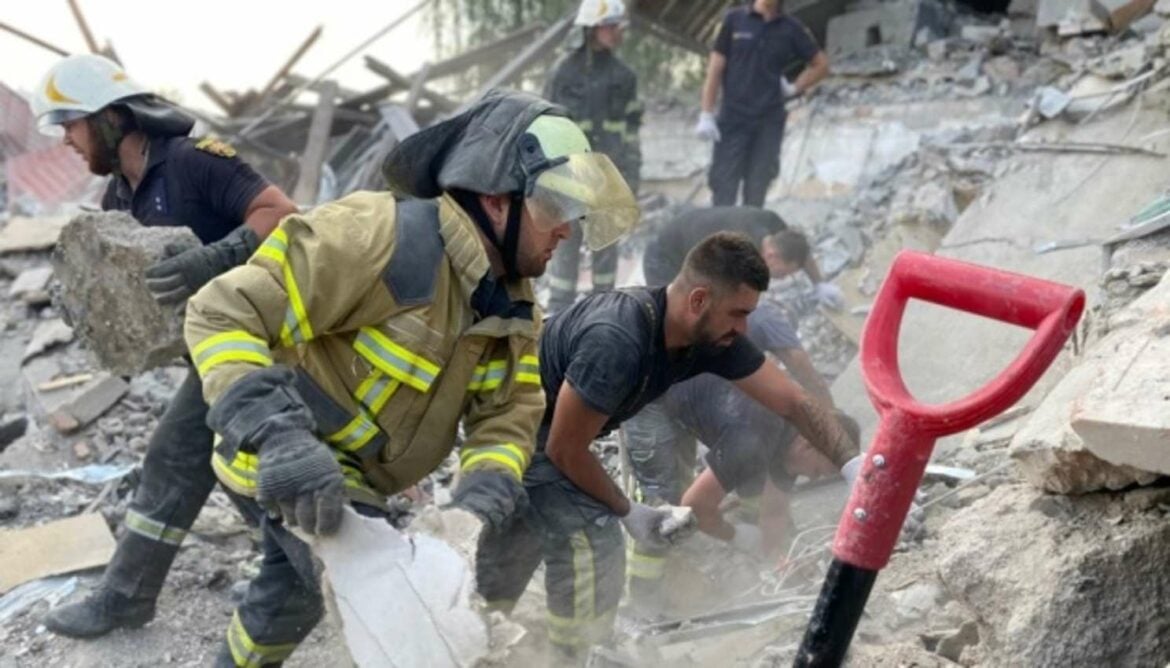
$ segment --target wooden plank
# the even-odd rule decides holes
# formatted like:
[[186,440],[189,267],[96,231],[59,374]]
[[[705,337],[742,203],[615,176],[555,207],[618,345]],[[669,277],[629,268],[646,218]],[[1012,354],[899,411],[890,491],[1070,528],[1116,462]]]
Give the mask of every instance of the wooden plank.
[[[413,83],[410,79],[395,70],[385,63],[371,56],[367,55],[364,60],[367,68],[386,79],[391,84],[402,90],[410,90]],[[459,106],[456,102],[445,96],[430,90],[424,86],[421,91],[421,96],[438,109],[445,111],[453,111]]]
[[310,205],[316,204],[322,164],[325,158],[333,122],[334,109],[337,86],[333,81],[323,81],[317,107],[311,123],[305,149],[301,157],[301,169],[293,195],[294,201]]
[[541,22],[535,22],[527,26],[487,44],[470,49],[450,58],[433,64],[430,68],[429,80],[433,80],[465,72],[470,67],[500,60],[517,51],[539,35],[547,26]]
[[414,114],[429,74],[431,66],[430,62],[424,62],[419,71],[414,75],[410,90],[405,105],[406,111],[410,114]]
[[199,89],[214,103],[230,116],[236,116],[235,107],[213,85],[205,81],[200,84]]
[[81,31],[88,48],[91,53],[100,55],[101,51],[78,4],[77,0],[68,0],[68,4]]
[[281,80],[284,79],[301,58],[313,44],[317,41],[322,33],[323,27],[319,24],[314,30],[301,44],[297,49],[282,66],[262,90],[258,98],[261,103],[268,98]]
[[0,595],[21,584],[38,579],[107,565],[116,547],[102,514],[85,514],[35,527],[0,531]]
[[462,108],[466,108],[479,99],[490,90],[507,84],[518,78],[538,60],[553,50],[570,29],[576,12],[575,9],[545,30],[540,36],[501,68],[480,87],[477,92]]
[[6,23],[0,22],[0,29],[31,43],[64,57],[71,54],[69,52]]

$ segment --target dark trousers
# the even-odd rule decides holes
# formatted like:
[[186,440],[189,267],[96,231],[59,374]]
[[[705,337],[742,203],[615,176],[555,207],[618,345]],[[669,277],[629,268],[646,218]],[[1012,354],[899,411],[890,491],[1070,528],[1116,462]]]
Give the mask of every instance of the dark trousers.
[[525,476],[525,486],[530,503],[524,514],[503,531],[485,532],[481,536],[476,563],[477,588],[488,604],[499,609],[509,609],[524,591],[540,562],[544,560],[549,641],[570,655],[609,638],[622,592],[625,566],[624,538],[618,518],[604,505],[585,494],[560,473],[542,453],[537,453]]
[[751,119],[720,118],[718,123],[721,139],[715,143],[708,181],[713,197],[713,206],[736,206],[742,183],[742,205],[763,208],[769,186],[779,173],[780,161],[780,151],[785,125],[785,118],[782,114],[779,118]]
[[[324,601],[321,593],[320,582],[310,547],[286,529],[281,520],[272,520],[254,499],[229,492],[234,503],[249,522],[259,526],[262,534],[261,546],[263,557],[259,573],[250,583],[244,601],[233,614],[215,667],[276,665],[282,663],[310,633],[324,614]],[[355,503],[353,508],[361,515],[387,518],[382,510]]]
[[103,585],[129,598],[152,599],[157,597],[182,542],[217,481],[210,463],[214,436],[206,423],[208,407],[202,396],[202,383],[193,369],[181,384],[153,434],[148,446],[140,481],[124,520],[125,531],[103,578]]

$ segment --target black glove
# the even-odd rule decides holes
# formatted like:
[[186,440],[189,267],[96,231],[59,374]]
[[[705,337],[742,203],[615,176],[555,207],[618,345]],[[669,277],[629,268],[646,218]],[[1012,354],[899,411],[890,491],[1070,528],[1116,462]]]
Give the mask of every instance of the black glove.
[[299,526],[309,534],[326,535],[334,533],[340,528],[345,503],[344,478],[339,465],[328,447],[307,430],[293,428],[285,432],[275,432],[266,436],[266,442],[261,446],[258,460],[257,500],[271,514],[279,514],[289,526]]
[[491,530],[501,530],[507,527],[513,519],[526,509],[528,498],[523,486],[512,477],[500,471],[482,470],[472,472],[463,477],[454,493],[452,505],[476,514]]
[[179,304],[191,296],[213,278],[246,262],[259,246],[259,237],[245,225],[241,225],[221,240],[195,248],[177,244],[167,244],[166,249],[166,258],[149,267],[145,273],[147,287],[160,305]]

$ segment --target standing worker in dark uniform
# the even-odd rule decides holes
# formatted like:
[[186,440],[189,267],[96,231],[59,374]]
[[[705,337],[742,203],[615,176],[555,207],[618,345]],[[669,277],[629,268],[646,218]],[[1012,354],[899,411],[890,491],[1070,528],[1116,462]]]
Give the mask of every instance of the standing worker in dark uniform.
[[[770,184],[779,173],[779,159],[786,118],[785,102],[802,95],[829,73],[828,59],[804,25],[782,11],[782,0],[755,0],[750,4],[729,9],[710,55],[701,101],[701,113],[694,132],[701,138],[715,142],[708,180],[715,206],[736,205],[742,182],[742,204],[762,208]],[[722,106],[716,118],[716,102],[722,88]]]
[[[609,155],[634,193],[638,192],[641,161],[639,134],[643,110],[637,95],[637,75],[614,53],[622,41],[624,26],[627,19],[624,3],[620,0],[583,0],[574,24],[583,34],[583,44],[567,55],[559,62],[545,88],[544,97],[567,108],[588,138],[594,151]],[[581,240],[580,228],[575,228],[574,236],[559,246],[550,266],[550,295],[548,309],[550,315],[562,310],[576,301]],[[592,283],[594,293],[613,289],[616,280],[617,246],[613,245],[592,254]]]
[[[231,146],[217,140],[188,138],[195,121],[182,111],[129,79],[120,66],[104,57],[86,54],[64,58],[47,73],[32,102],[41,129],[64,129],[64,143],[81,154],[94,174],[112,176],[102,201],[102,209],[127,211],[145,226],[188,226],[205,245],[177,252],[146,270],[146,284],[160,304],[177,307],[213,277],[245,261],[283,217],[297,210],[294,203],[237,157]],[[82,601],[55,609],[44,621],[49,630],[72,637],[95,637],[120,627],[139,627],[153,619],[157,596],[182,541],[216,482],[211,466],[212,435],[206,423],[208,409],[197,373],[189,373],[162,417],[149,443],[140,482],[125,518],[125,531],[97,590]]]

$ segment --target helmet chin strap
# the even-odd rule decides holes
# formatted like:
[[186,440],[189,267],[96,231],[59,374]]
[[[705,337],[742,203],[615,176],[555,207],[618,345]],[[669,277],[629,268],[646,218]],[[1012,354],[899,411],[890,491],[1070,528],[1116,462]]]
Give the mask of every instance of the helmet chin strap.
[[503,240],[497,235],[489,218],[480,203],[477,194],[469,191],[456,191],[452,193],[456,200],[469,215],[487,238],[499,251],[505,272],[505,278],[520,278],[517,262],[521,223],[521,217],[524,198],[523,193],[511,193],[510,204]]

